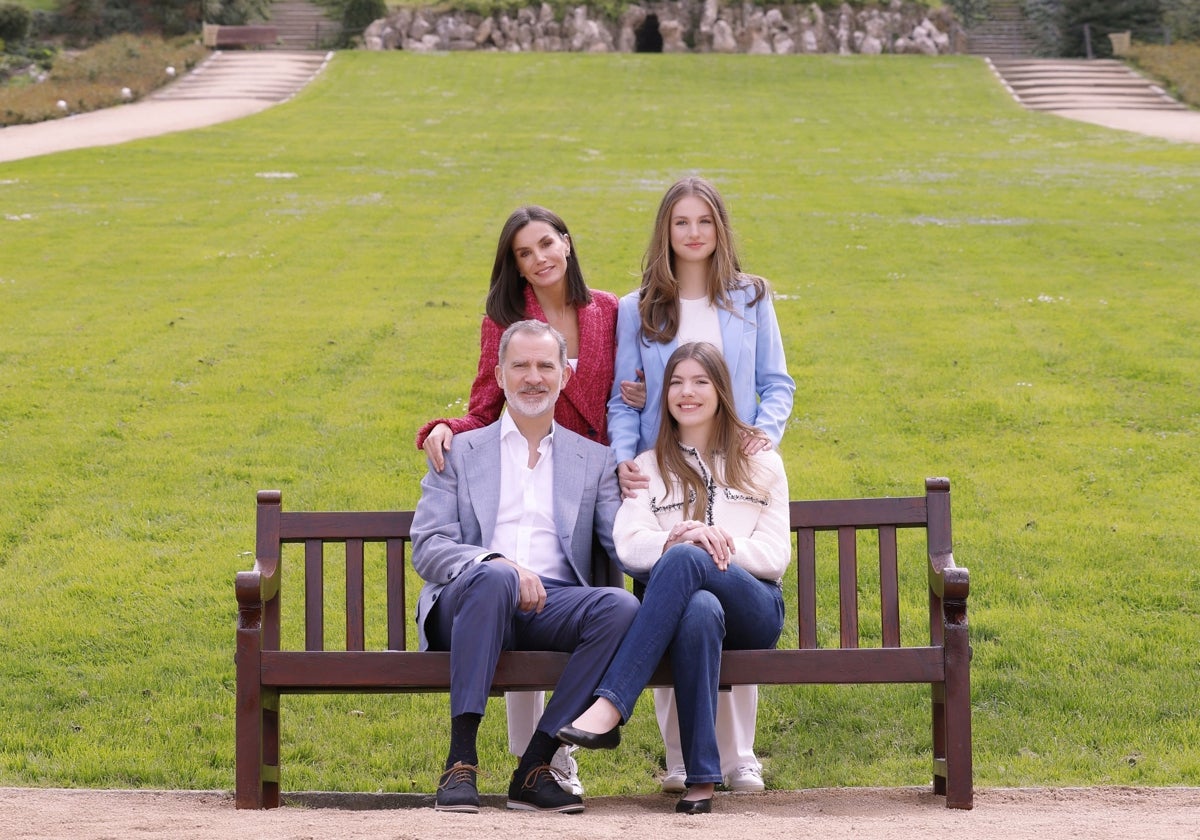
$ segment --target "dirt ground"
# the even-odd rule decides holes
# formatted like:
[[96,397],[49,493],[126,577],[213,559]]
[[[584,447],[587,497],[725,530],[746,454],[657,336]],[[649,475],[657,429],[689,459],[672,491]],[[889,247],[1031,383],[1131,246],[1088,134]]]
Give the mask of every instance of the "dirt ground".
[[976,790],[974,811],[947,810],[942,800],[923,788],[775,791],[762,794],[719,794],[712,815],[689,817],[672,813],[674,798],[664,795],[588,799],[583,815],[548,815],[506,811],[502,796],[486,796],[479,815],[435,813],[428,797],[409,795],[373,796],[336,795],[299,797],[302,802],[271,811],[236,811],[230,793],[219,791],[119,791],[0,788],[0,837],[27,840],[124,840],[131,838],[171,838],[175,840],[322,840],[326,838],[371,838],[375,840],[490,837],[494,840],[606,840],[625,834],[646,840],[693,840],[705,838],[899,840],[957,837],[972,840],[1174,840],[1200,839],[1200,788],[1109,788]]

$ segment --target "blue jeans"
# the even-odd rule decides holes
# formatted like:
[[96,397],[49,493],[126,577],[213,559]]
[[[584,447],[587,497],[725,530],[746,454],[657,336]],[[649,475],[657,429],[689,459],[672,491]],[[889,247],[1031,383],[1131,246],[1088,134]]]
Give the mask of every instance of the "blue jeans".
[[783,626],[784,608],[781,587],[758,579],[736,565],[720,572],[708,552],[694,545],[676,545],[663,554],[651,571],[641,608],[594,694],[611,701],[627,721],[636,702],[664,654],[670,652],[682,745],[688,784],[721,783],[722,779],[715,727],[721,649],[770,649],[777,643]]

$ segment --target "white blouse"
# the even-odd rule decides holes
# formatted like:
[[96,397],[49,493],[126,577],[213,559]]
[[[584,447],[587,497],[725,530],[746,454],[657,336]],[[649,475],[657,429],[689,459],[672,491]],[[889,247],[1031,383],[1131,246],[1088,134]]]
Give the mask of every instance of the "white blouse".
[[[755,481],[765,491],[762,496],[748,496],[738,491],[716,485],[710,471],[695,449],[683,446],[693,464],[699,467],[708,487],[708,497],[704,518],[705,524],[722,526],[734,539],[733,562],[761,580],[779,583],[791,559],[790,513],[787,478],[781,457],[774,449],[761,451],[751,456]],[[614,540],[619,560],[627,573],[643,581],[661,555],[671,527],[684,519],[683,501],[679,489],[668,501],[665,481],[659,472],[653,450],[640,453],[635,460],[642,473],[650,478],[649,488],[638,491],[632,498],[624,499],[615,519]]]

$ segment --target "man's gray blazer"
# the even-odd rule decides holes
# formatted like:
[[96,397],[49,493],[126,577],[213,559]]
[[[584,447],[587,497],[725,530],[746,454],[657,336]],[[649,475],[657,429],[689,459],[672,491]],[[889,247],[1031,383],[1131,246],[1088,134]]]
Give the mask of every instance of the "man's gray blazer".
[[[430,468],[421,483],[422,493],[411,528],[413,569],[426,581],[418,598],[417,616],[420,650],[429,648],[424,623],[443,588],[475,563],[475,558],[488,551],[494,532],[498,506],[501,457],[499,420],[489,426],[455,435],[442,473]],[[621,585],[622,579],[612,539],[614,517],[621,501],[614,458],[611,450],[555,424],[553,438],[553,479],[554,517],[562,547],[580,585]]]

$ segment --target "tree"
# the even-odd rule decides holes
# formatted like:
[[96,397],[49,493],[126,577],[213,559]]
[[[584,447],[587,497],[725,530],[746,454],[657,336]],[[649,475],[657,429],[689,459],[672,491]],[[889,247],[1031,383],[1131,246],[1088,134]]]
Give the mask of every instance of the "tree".
[[28,34],[30,28],[32,16],[30,12],[26,7],[13,3],[2,3],[0,7],[0,43],[5,45],[16,44],[24,40]]
[[1111,44],[1106,36],[1110,33],[1130,31],[1136,40],[1156,42],[1161,40],[1163,18],[1161,0],[1064,0],[1063,48],[1065,56],[1086,56],[1084,25],[1089,25],[1092,51],[1094,55],[1103,57],[1111,55]]

